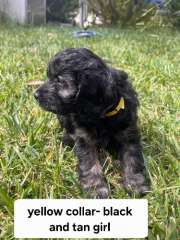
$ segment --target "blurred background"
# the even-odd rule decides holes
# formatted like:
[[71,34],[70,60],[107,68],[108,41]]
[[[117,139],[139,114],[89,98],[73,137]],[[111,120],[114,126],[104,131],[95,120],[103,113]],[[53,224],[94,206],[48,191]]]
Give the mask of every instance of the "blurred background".
[[85,27],[93,25],[101,25],[108,26],[112,25],[129,26],[136,26],[140,25],[153,26],[169,26],[180,27],[180,0],[0,0],[0,13],[1,21],[10,19],[22,24],[33,24],[35,25],[51,23],[58,24],[85,25]]

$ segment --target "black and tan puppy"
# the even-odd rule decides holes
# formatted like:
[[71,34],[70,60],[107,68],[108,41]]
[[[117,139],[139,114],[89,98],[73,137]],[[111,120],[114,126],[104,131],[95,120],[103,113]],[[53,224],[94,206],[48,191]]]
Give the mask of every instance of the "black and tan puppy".
[[48,79],[34,94],[41,107],[46,110],[56,114],[65,132],[63,142],[69,144],[74,142],[74,149],[79,161],[78,168],[80,182],[84,190],[92,194],[90,196],[98,198],[107,198],[109,194],[108,188],[102,172],[102,168],[99,161],[99,150],[102,149],[112,150],[117,153],[118,158],[122,165],[123,171],[123,184],[127,191],[137,193],[141,195],[145,194],[150,189],[145,179],[145,169],[139,132],[137,126],[137,111],[138,103],[137,96],[131,85],[125,72],[114,69],[106,65],[104,61],[88,49],[82,48],[69,48],[55,55],[49,62],[47,73]]

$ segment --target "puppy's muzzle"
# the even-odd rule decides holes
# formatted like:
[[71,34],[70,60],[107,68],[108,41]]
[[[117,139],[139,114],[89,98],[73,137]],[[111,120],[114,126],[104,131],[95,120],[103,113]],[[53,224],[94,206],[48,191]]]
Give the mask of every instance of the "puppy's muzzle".
[[37,90],[34,92],[34,96],[37,101],[38,101],[40,97],[40,93],[39,90]]

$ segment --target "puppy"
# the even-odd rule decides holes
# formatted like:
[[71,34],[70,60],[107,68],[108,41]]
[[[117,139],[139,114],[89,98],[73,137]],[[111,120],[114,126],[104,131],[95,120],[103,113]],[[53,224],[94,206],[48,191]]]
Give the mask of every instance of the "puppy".
[[44,110],[52,112],[57,115],[61,125],[64,129],[64,136],[63,140],[64,144],[73,145],[78,161],[78,172],[81,185],[86,192],[88,192],[90,197],[99,198],[109,198],[109,192],[107,184],[103,176],[102,169],[99,161],[100,149],[104,149],[115,152],[122,165],[123,173],[123,184],[126,190],[130,193],[136,193],[142,195],[149,191],[149,185],[145,177],[145,169],[139,131],[137,127],[137,112],[138,102],[137,95],[128,79],[128,75],[124,72],[110,67],[99,57],[89,50],[84,48],[69,48],[55,55],[49,62],[47,72],[48,80],[42,85],[37,90],[34,95],[39,104]]

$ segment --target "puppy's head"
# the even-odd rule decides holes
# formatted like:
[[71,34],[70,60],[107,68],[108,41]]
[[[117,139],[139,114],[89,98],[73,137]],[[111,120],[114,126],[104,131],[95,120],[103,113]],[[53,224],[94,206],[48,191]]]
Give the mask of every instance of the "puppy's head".
[[113,86],[113,78],[111,75],[112,72],[100,58],[89,50],[84,48],[71,48],[65,50],[62,52],[55,55],[50,61],[48,65],[47,75],[48,79],[44,84],[40,86],[37,90],[34,95],[37,100],[42,108],[48,111],[58,114],[65,114],[74,112],[87,115],[99,117],[103,113],[106,108],[112,104],[112,98],[114,97]]

